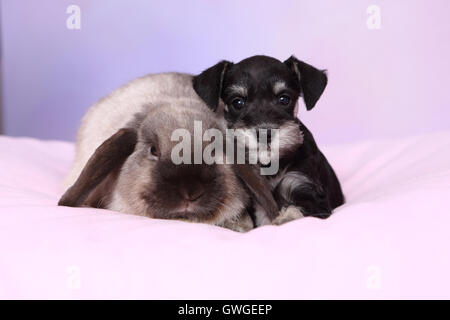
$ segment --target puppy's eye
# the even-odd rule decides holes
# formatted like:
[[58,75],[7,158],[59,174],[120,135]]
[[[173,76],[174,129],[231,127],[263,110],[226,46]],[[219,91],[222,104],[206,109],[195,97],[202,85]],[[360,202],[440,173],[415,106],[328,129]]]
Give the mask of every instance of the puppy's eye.
[[234,108],[237,109],[242,109],[245,105],[245,100],[243,98],[239,97],[238,98],[234,98],[231,103]]
[[281,104],[286,106],[287,104],[288,106],[291,101],[291,99],[288,95],[282,94],[284,95],[279,96],[279,99],[278,97],[280,104]]
[[159,153],[156,147],[154,146],[150,146],[149,151],[149,157],[153,160],[157,160],[159,157]]

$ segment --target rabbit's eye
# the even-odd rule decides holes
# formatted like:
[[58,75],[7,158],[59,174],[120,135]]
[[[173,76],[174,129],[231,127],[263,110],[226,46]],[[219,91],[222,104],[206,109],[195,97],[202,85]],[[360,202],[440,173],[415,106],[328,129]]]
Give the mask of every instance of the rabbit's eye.
[[159,153],[156,147],[154,146],[150,146],[149,151],[149,155],[151,159],[156,160],[159,158]]

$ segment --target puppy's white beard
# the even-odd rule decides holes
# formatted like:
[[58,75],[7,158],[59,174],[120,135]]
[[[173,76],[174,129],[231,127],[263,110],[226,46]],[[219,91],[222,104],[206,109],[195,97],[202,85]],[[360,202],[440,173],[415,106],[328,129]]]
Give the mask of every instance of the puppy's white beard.
[[273,161],[278,161],[280,157],[285,155],[299,146],[303,143],[303,135],[297,123],[293,121],[289,121],[279,127],[279,129],[272,130],[272,137],[269,146],[263,138],[259,142],[256,136],[257,127],[254,127],[250,130],[246,131],[246,136],[245,145],[249,152],[253,152],[258,160],[263,164],[267,164]]
[[272,138],[270,144],[268,145],[265,143],[258,143],[258,159],[261,164],[266,165],[272,162],[278,162],[279,160],[280,136],[278,129]]
[[266,165],[272,162],[279,160],[280,134],[278,129],[272,131],[272,136],[270,144],[263,140],[259,141],[253,131],[246,133],[245,147],[247,148],[249,155],[249,162],[252,163],[260,162],[261,164]]
[[295,121],[290,121],[280,127],[280,132],[279,147],[280,157],[282,157],[290,152],[291,152],[303,144],[304,139],[303,137],[303,133],[300,129],[298,123],[294,122]]

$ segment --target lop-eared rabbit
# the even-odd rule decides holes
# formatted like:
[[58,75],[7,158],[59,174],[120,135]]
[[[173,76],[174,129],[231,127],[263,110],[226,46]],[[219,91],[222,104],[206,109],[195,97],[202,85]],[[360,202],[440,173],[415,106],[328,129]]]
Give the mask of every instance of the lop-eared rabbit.
[[[60,200],[59,205],[78,207],[88,207],[103,208],[131,214],[164,219],[174,219],[212,224],[239,231],[247,231],[255,226],[247,211],[256,203],[265,208],[272,219],[277,215],[278,208],[270,192],[270,187],[257,168],[246,164],[239,165],[220,163],[207,164],[203,161],[199,164],[175,164],[171,152],[178,142],[171,139],[174,129],[185,129],[194,138],[194,121],[201,121],[202,127],[201,136],[208,129],[217,129],[224,133],[226,125],[196,94],[192,86],[192,76],[187,74],[168,73],[149,75],[135,80],[118,89],[90,108],[84,117],[77,138],[75,163],[65,182],[67,190]],[[203,140],[201,144],[202,152],[207,148]]]

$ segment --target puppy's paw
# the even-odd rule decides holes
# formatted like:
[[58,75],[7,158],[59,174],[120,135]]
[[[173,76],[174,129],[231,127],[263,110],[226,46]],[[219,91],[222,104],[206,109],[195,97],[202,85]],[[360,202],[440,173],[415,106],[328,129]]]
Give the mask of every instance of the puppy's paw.
[[225,221],[221,226],[225,228],[233,230],[233,231],[242,232],[242,233],[247,232],[253,229],[254,227],[253,221],[249,215],[245,214],[246,215],[241,215],[237,220],[233,221]]
[[290,207],[284,208],[281,210],[279,215],[272,221],[272,224],[276,225],[280,225],[297,219],[303,218],[304,216],[301,211],[297,208],[293,206],[288,206]]

